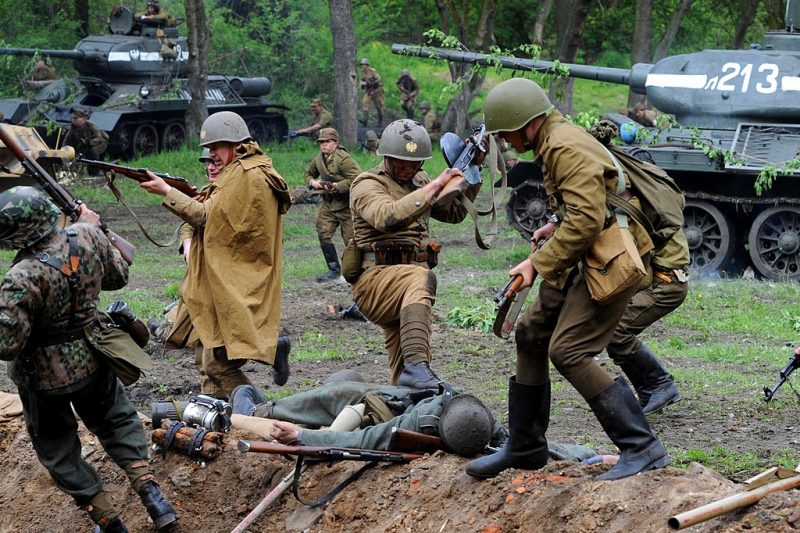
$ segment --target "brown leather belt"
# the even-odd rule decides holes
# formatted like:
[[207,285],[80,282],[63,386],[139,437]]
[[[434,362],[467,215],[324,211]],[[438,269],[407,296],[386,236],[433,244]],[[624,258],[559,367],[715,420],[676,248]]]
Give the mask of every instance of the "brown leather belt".
[[402,261],[379,263],[376,260],[376,252],[363,252],[362,259],[362,268],[368,268],[372,266],[388,266],[402,264],[411,264],[424,267],[429,269],[428,260],[428,251],[417,251],[414,256],[413,259],[409,258],[409,261]]

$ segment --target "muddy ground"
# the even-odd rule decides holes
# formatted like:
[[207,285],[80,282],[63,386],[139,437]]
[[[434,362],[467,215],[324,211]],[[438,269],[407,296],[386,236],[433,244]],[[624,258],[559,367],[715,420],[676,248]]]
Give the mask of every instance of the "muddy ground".
[[[600,467],[585,468],[571,463],[552,463],[540,472],[508,471],[492,481],[475,481],[463,473],[464,459],[439,453],[406,465],[379,467],[368,472],[321,510],[308,510],[288,493],[258,519],[250,531],[471,531],[492,532],[665,531],[668,517],[742,489],[737,483],[757,472],[743,472],[732,480],[695,464],[686,469],[671,468],[616,482],[592,482]],[[383,382],[387,376],[381,331],[374,324],[340,319],[333,309],[350,302],[349,288],[345,283],[320,285],[310,279],[307,284],[292,283],[283,295],[282,323],[293,341],[292,375],[286,387],[295,392],[315,387],[333,371],[346,367],[357,369],[368,381]],[[235,443],[242,434],[235,431],[227,437],[226,453],[205,468],[172,452],[165,460],[152,453],[159,481],[183,514],[175,531],[231,531],[290,470],[292,464],[282,457],[237,453]],[[684,393],[682,401],[651,421],[654,431],[670,449],[711,449],[718,446],[763,457],[773,450],[798,447],[798,419],[781,421],[753,415],[757,407],[743,411],[727,407],[743,399]],[[0,425],[0,506],[0,532],[91,531],[91,523],[51,482],[45,470],[37,462],[20,419]],[[480,396],[501,421],[507,418],[503,387],[486,386],[504,382],[513,372],[514,344],[481,332],[450,328],[444,323],[447,310],[436,306],[434,324],[434,368],[442,378]],[[149,416],[152,402],[170,396],[185,399],[197,392],[198,382],[190,351],[167,351],[151,342],[156,369],[127,390],[140,412]],[[547,437],[554,441],[595,445],[599,452],[613,453],[614,449],[584,401],[554,371],[553,415]],[[800,490],[770,495],[757,505],[695,527],[692,531],[795,531],[800,528]],[[131,531],[150,531],[146,515],[121,473],[107,458],[95,438],[82,430],[83,454],[98,470]],[[304,475],[302,492],[309,500],[360,465],[315,466]],[[468,291],[490,292],[474,282],[475,273],[444,268],[438,272],[440,285],[458,284]],[[251,379],[270,393],[280,393],[272,383],[270,367],[249,362],[245,369]],[[288,250],[285,261],[315,261],[323,272],[322,256],[316,247]],[[475,246],[466,227],[463,235],[445,241],[446,249]],[[131,280],[132,287],[151,287],[163,283],[157,277]],[[288,216],[311,219],[312,206],[296,206]],[[700,364],[691,359],[664,356],[667,366]],[[165,216],[158,207],[144,213],[156,222]],[[1,369],[0,390],[15,391]],[[686,343],[703,342],[687,330],[683,336]],[[347,354],[342,358],[314,356],[328,351]],[[656,337],[666,329],[657,323],[648,333]],[[599,356],[601,363],[616,374],[606,355]],[[717,410],[699,409],[711,400],[718,403]],[[110,218],[123,217],[114,210]]]

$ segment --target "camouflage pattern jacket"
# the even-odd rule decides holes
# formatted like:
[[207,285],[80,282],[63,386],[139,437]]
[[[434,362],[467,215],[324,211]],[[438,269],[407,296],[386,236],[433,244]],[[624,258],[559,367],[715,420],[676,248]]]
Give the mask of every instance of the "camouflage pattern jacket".
[[88,378],[99,369],[99,362],[82,337],[62,342],[55,341],[56,337],[94,322],[100,291],[121,289],[128,282],[128,266],[100,229],[93,225],[80,223],[69,226],[77,231],[77,254],[79,261],[74,320],[71,324],[73,304],[67,276],[34,257],[43,251],[67,264],[69,256],[69,245],[65,230],[56,230],[51,237],[20,252],[0,284],[0,359],[9,361],[8,374],[21,389],[30,386],[25,374],[23,353],[28,349],[35,371],[35,390],[51,394],[65,394],[81,388]]

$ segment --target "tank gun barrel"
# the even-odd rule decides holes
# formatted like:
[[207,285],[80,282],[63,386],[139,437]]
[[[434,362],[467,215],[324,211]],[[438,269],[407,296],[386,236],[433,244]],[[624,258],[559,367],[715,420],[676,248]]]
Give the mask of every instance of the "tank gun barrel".
[[435,58],[449,61],[482,65],[489,67],[500,67],[516,70],[555,74],[559,72],[559,65],[569,69],[568,77],[579,78],[625,85],[629,85],[634,92],[645,94],[645,83],[652,64],[637,64],[631,69],[600,67],[536,60],[506,56],[495,56],[486,54],[460,51],[455,49],[439,48],[411,45],[393,44],[391,53],[428,58]]
[[80,60],[85,59],[87,55],[86,52],[78,50],[44,50],[36,49],[14,48],[0,48],[0,55],[32,56],[39,55],[45,57],[65,59]]

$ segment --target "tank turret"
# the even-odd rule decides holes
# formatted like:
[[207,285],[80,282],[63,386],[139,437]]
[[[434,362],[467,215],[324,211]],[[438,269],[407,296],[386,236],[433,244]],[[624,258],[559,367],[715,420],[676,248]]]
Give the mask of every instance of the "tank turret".
[[[630,147],[668,171],[686,193],[685,231],[690,246],[691,268],[698,272],[740,273],[750,268],[766,278],[800,280],[800,174],[794,171],[800,155],[800,31],[800,0],[787,1],[785,29],[766,33],[763,44],[744,50],[710,50],[668,57],[653,64],[635,64],[630,70],[561,63],[572,77],[626,85],[634,92],[647,95],[649,103],[675,120],[664,127],[637,124],[639,134]],[[527,238],[544,222],[548,205],[545,201],[540,171],[533,162],[520,162],[509,175],[509,184],[515,187],[508,204],[509,221]],[[550,62],[419,46],[393,45],[393,53],[534,72],[555,73],[557,64]],[[764,168],[778,175],[772,186],[758,195],[755,184]],[[607,116],[619,125],[632,122],[632,118],[614,113]]]
[[[59,60],[71,60],[79,76],[73,79],[27,82],[28,97],[0,100],[0,111],[9,123],[38,126],[44,135],[49,132],[54,140],[52,124],[67,129],[71,123],[71,108],[83,109],[89,115],[89,119],[109,135],[109,153],[114,156],[127,157],[179,147],[185,140],[184,115],[191,99],[186,73],[188,64],[187,38],[179,35],[178,29],[161,22],[148,26],[136,22],[132,13],[126,7],[115,7],[109,18],[109,34],[85,37],[71,50],[39,50],[19,48],[0,48],[0,55],[36,56]],[[282,112],[286,107],[268,102],[271,83],[266,77],[247,78],[212,75],[208,79],[206,102],[209,113],[226,110],[237,112],[244,117],[254,138],[265,141],[284,138],[289,130]]]

